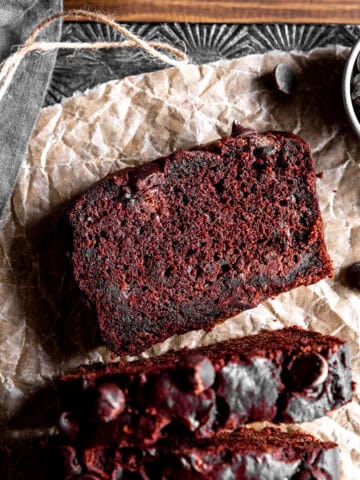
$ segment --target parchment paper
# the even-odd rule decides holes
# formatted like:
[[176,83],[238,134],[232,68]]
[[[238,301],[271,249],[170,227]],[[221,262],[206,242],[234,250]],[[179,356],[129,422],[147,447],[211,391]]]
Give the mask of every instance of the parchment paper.
[[[335,278],[293,290],[225,322],[209,333],[199,331],[172,338],[146,353],[158,354],[169,349],[211,343],[222,339],[295,324],[348,340],[352,350],[354,380],[359,381],[360,372],[359,351],[360,295],[344,283],[344,268],[360,258],[360,142],[352,133],[342,110],[340,79],[347,48],[316,49],[308,54],[275,52],[199,66],[185,66],[110,82],[42,111],[32,138],[27,157],[22,166],[17,186],[1,225],[0,240],[0,397],[4,425],[22,405],[25,397],[50,377],[85,362],[113,359],[105,347],[94,347],[95,336],[90,327],[91,323],[75,292],[67,287],[69,276],[64,255],[62,226],[57,221],[58,213],[71,198],[110,172],[126,166],[146,162],[180,148],[208,142],[229,133],[233,119],[259,130],[288,130],[300,135],[311,144],[317,171],[324,172],[317,186],[325,226],[326,242],[335,267]],[[306,430],[339,443],[341,451],[343,479],[360,479],[360,408],[358,391],[352,403],[322,419],[301,426]],[[280,61],[292,65],[299,77],[297,93],[287,99],[276,92],[268,81],[268,75]]]

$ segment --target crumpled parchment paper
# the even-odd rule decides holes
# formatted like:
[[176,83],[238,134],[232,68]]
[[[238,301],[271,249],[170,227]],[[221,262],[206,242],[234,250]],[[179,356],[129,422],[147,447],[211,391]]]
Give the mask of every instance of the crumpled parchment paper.
[[[47,378],[85,362],[110,361],[112,357],[105,347],[94,347],[90,325],[80,301],[67,287],[69,276],[63,251],[63,231],[56,219],[59,211],[77,194],[110,172],[131,165],[146,162],[180,148],[208,142],[229,133],[234,119],[246,126],[260,130],[284,130],[296,132],[311,144],[317,171],[323,171],[323,178],[318,180],[318,194],[324,222],[327,246],[335,268],[335,278],[293,290],[225,322],[208,333],[199,331],[175,337],[152,349],[146,354],[158,354],[169,349],[215,342],[229,337],[255,333],[264,328],[273,329],[295,324],[329,334],[336,334],[350,343],[353,361],[353,378],[359,382],[360,372],[359,350],[360,294],[346,286],[343,268],[360,259],[360,142],[352,133],[341,104],[341,73],[348,49],[336,47],[304,53],[273,52],[199,66],[184,66],[109,82],[57,105],[42,109],[12,198],[0,227],[0,399],[4,424],[16,413],[29,393],[43,384]],[[343,479],[360,479],[360,408],[358,391],[352,403],[324,418],[301,426],[322,438],[337,441],[340,447]],[[295,95],[284,97],[273,89],[268,78],[275,65],[285,61],[298,73],[299,85]]]

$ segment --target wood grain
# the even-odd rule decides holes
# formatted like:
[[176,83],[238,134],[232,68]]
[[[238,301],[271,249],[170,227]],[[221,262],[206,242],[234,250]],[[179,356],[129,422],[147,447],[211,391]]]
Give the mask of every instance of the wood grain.
[[179,0],[64,0],[64,9],[85,8],[110,14],[119,21],[156,22],[242,23],[341,23],[345,24],[360,23],[360,0],[354,0],[301,0]]

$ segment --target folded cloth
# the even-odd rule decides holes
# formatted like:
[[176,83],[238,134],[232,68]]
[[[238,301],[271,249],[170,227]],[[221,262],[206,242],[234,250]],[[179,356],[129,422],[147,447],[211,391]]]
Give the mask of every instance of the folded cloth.
[[[54,66],[56,58],[56,51],[45,52],[32,52],[22,61],[5,95],[0,102],[0,216],[1,216],[14,188],[18,172],[28,144],[31,134],[44,99]],[[62,0],[0,0],[0,62],[16,50],[15,46],[21,45],[41,21],[56,13],[62,12]],[[57,21],[51,24],[39,34],[37,41],[59,41],[61,32],[61,22]]]

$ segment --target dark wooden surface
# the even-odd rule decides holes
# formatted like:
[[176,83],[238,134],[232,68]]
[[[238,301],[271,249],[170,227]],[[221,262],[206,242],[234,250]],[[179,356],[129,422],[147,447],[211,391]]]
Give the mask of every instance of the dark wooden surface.
[[209,23],[339,23],[343,24],[360,23],[360,0],[355,0],[64,0],[64,9],[85,8],[110,14],[119,21],[128,22],[132,21],[141,22],[186,22]]

